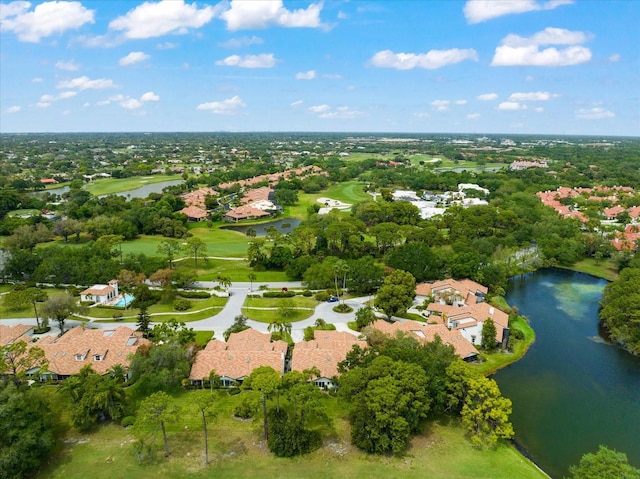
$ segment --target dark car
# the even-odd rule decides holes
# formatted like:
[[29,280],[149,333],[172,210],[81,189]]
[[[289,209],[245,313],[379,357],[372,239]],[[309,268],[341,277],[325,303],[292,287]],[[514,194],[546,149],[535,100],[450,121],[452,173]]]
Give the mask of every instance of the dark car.
[[330,303],[337,302],[339,301],[339,298],[337,296],[333,296],[331,297],[326,301]]

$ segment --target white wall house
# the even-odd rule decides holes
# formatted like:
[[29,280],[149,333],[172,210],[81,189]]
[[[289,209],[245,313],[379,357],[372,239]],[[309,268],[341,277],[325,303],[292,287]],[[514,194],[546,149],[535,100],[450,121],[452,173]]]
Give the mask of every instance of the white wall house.
[[80,293],[81,301],[92,301],[98,304],[106,304],[118,297],[118,283],[115,279],[106,284],[96,284]]

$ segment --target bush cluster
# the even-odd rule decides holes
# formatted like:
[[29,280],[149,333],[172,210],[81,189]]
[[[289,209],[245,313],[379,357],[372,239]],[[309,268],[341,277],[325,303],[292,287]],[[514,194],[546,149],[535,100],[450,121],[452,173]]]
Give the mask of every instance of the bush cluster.
[[211,297],[210,293],[205,291],[178,291],[178,295],[183,298],[198,299],[207,299]]
[[294,292],[296,291],[265,291],[262,296],[266,298],[287,298],[294,297],[296,293]]

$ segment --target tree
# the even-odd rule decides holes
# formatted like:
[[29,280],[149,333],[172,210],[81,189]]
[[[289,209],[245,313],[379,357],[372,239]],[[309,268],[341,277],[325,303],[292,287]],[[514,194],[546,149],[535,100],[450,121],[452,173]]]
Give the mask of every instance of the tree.
[[131,360],[129,370],[134,389],[141,394],[148,394],[160,390],[168,390],[179,387],[184,379],[188,377],[191,367],[192,355],[194,351],[192,348],[185,348],[175,341],[161,344],[155,344],[150,347],[140,347]]
[[158,428],[162,431],[165,453],[165,457],[169,457],[170,453],[166,431],[166,424],[176,422],[179,415],[179,409],[172,397],[161,390],[151,395],[142,401],[137,413],[134,429],[138,434],[149,431],[154,435]]
[[570,475],[568,479],[640,479],[640,470],[630,465],[628,462],[626,454],[609,449],[607,447],[600,445],[597,453],[588,453],[583,455],[578,465],[574,465],[570,466],[569,471]]
[[479,446],[485,445],[494,448],[500,438],[508,439],[514,436],[514,432],[508,416],[512,413],[512,404],[510,400],[502,396],[495,380],[480,376],[469,380],[467,384],[467,392],[461,412],[463,425],[470,434],[472,443]]
[[339,394],[351,403],[350,419],[352,427],[352,441],[358,447],[368,452],[381,454],[402,452],[406,448],[411,435],[419,432],[421,421],[426,418],[430,407],[430,400],[426,391],[428,382],[426,374],[420,366],[402,361],[395,361],[386,356],[379,356],[372,360],[368,366],[351,369],[341,376]]
[[0,347],[0,374],[10,374],[15,385],[18,386],[24,382],[28,372],[38,368],[41,374],[47,370],[49,363],[46,357],[43,349],[36,346],[28,347],[26,341],[17,341]]
[[377,319],[374,312],[373,308],[367,304],[361,308],[356,311],[355,315],[356,319],[356,323],[358,330],[362,330]]
[[395,315],[403,314],[411,305],[415,296],[415,279],[410,273],[400,270],[395,270],[390,275],[385,278],[383,286],[380,287],[376,295],[374,302],[375,307],[383,310],[389,318]]
[[185,251],[193,256],[194,260],[194,266],[197,270],[198,257],[203,255],[207,250],[207,246],[205,242],[201,239],[197,237],[191,237],[187,239],[185,247]]
[[234,322],[228,329],[224,331],[223,335],[225,341],[229,341],[228,340],[231,334],[240,332],[249,328],[247,324],[248,317],[242,315],[238,315],[234,318]]
[[484,322],[482,328],[482,336],[481,345],[483,349],[490,351],[494,351],[497,346],[496,336],[497,332],[494,322],[491,318],[487,318]]
[[61,333],[64,333],[64,328],[65,320],[72,314],[79,311],[79,307],[74,297],[67,293],[64,293],[59,295],[53,296],[43,303],[41,310],[43,316],[48,319],[53,319],[58,323]]
[[212,408],[215,404],[215,396],[209,392],[205,391],[197,392],[194,402],[202,420],[204,437],[204,463],[206,466],[209,462],[208,449],[208,440],[207,419],[211,418],[215,415],[215,411],[212,411]]
[[72,218],[66,218],[58,221],[54,224],[52,232],[57,235],[63,236],[65,242],[68,242],[68,237],[75,234],[76,236],[76,240],[78,242],[79,236],[83,229],[83,224],[77,220]]
[[[342,289],[346,288],[346,280],[347,274],[350,270],[349,266],[345,260],[339,260],[334,263],[333,267],[334,277],[336,296],[340,298],[340,291],[338,287],[338,279],[341,278],[342,280]],[[344,299],[343,302],[344,305]]]
[[250,291],[253,291],[253,282],[256,281],[257,277],[258,276],[254,273],[250,273],[249,275],[248,273],[248,278],[250,281]]
[[382,265],[376,263],[371,256],[366,256],[353,260],[347,261],[349,268],[346,285],[350,292],[361,294],[369,293],[375,291],[384,282],[384,269]]
[[4,479],[20,479],[31,476],[52,451],[56,443],[54,433],[54,419],[48,403],[42,397],[39,390],[35,388],[18,388],[13,383],[0,384],[0,476]]
[[142,332],[144,337],[149,338],[151,318],[145,306],[144,306],[139,309],[137,324],[137,329]]
[[168,320],[168,321],[159,323],[154,326],[149,335],[155,343],[167,343],[174,342],[183,346],[195,342],[196,335],[193,328],[188,328],[184,322],[177,321],[174,317]]
[[173,269],[173,262],[176,255],[183,249],[179,241],[174,239],[163,239],[158,245],[156,251],[161,254],[167,257],[169,269]]
[[243,383],[241,387],[259,392],[261,394],[263,418],[264,439],[268,441],[269,435],[267,405],[267,399],[273,395],[280,386],[281,382],[280,374],[271,367],[267,366],[262,366],[253,370],[252,372]]

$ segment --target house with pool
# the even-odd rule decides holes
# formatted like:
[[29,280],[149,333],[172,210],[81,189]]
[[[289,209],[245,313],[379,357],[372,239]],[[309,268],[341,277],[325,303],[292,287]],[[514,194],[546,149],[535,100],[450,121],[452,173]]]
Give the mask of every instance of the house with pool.
[[95,284],[80,293],[81,301],[90,301],[99,304],[111,304],[117,301],[119,296],[118,281],[114,279],[105,284]]

